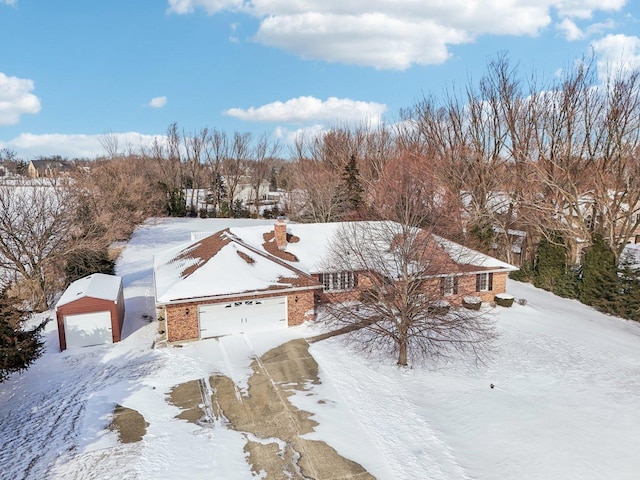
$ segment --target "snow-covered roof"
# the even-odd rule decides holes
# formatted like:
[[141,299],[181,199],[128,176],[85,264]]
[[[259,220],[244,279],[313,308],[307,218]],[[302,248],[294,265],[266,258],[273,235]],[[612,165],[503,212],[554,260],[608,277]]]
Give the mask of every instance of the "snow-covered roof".
[[[298,261],[288,263],[310,274],[322,272],[328,258],[331,241],[340,233],[340,229],[355,224],[366,229],[368,227],[377,228],[381,222],[371,221],[364,222],[345,222],[302,224],[291,223],[287,225],[287,234],[296,240],[287,244],[286,251],[294,256]],[[518,269],[509,264],[456,243],[434,235],[434,239],[443,247],[454,262],[471,267],[477,267],[481,270],[493,269],[510,271]],[[230,231],[245,242],[256,248],[265,250],[265,235],[273,231],[273,225],[231,228]],[[397,230],[401,230],[399,223]],[[388,224],[394,223],[384,221]]]
[[71,283],[60,298],[56,305],[56,309],[81,298],[88,297],[111,301],[117,301],[122,282],[122,278],[118,276],[99,273],[94,274],[84,277]]
[[[381,222],[345,222],[302,224],[290,223],[286,225],[288,241],[285,251],[280,251],[275,244],[274,224],[230,228],[213,234],[201,232],[192,235],[191,242],[166,251],[155,257],[154,266],[157,302],[164,303],[199,298],[247,293],[268,290],[320,286],[310,275],[326,271],[332,241],[341,233],[347,232],[350,226],[380,228]],[[518,270],[514,266],[441,237],[433,236],[449,257],[449,262],[455,262],[464,273]],[[397,225],[400,233],[401,226],[392,222],[383,222],[391,226]]]
[[279,259],[273,258],[244,244],[227,230],[223,230],[214,234],[168,250],[156,256],[154,262],[156,298],[159,303],[167,303],[195,298],[199,298],[292,288],[300,288],[316,285],[316,282],[302,272],[288,265]]

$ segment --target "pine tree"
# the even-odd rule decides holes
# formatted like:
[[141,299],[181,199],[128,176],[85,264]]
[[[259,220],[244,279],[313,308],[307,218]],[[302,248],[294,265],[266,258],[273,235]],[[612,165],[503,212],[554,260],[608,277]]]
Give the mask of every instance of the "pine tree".
[[47,321],[43,321],[40,325],[28,331],[22,328],[25,321],[28,317],[28,313],[18,308],[7,294],[7,288],[3,287],[0,293],[0,382],[4,381],[13,373],[25,370],[42,354],[44,346],[40,339],[40,335]]
[[581,281],[579,286],[581,303],[593,306],[599,310],[608,313],[617,314],[618,306],[620,302],[620,285],[614,253],[606,243],[601,234],[597,233],[593,237],[592,245],[587,248],[583,257]]
[[640,269],[629,259],[624,259],[619,270],[619,301],[617,307],[617,315],[638,321],[640,320]]
[[553,235],[551,240],[545,239],[541,241],[536,252],[536,259],[534,269],[533,282],[535,286],[550,291],[562,297],[575,298],[577,295],[576,287],[577,279],[573,271],[567,271],[567,251],[563,238],[558,235]]
[[352,211],[357,211],[364,205],[363,196],[364,190],[360,182],[360,176],[355,155],[351,155],[349,162],[346,165],[343,174],[343,179],[349,205]]

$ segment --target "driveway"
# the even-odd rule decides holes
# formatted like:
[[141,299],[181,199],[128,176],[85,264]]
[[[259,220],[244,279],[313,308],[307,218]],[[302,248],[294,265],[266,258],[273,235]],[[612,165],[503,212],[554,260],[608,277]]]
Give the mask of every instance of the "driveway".
[[289,399],[297,392],[307,392],[311,385],[319,384],[318,365],[308,351],[308,343],[303,339],[296,339],[283,344],[256,358],[251,364],[252,374],[248,381],[248,387],[244,393],[228,376],[215,375],[205,380],[188,382],[175,387],[170,397],[170,402],[182,409],[179,418],[202,424],[224,422],[228,428],[242,432],[246,439],[245,453],[252,470],[257,476],[263,471],[266,479],[297,478],[302,479],[333,480],[346,479],[361,480],[374,478],[361,465],[342,456],[326,442],[304,438],[318,425],[313,419],[311,413],[296,408]]

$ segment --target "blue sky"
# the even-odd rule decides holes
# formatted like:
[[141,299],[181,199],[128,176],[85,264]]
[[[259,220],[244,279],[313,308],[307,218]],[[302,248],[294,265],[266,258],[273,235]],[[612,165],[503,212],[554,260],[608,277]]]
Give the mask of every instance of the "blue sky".
[[175,122],[187,133],[204,128],[265,134],[285,145],[301,132],[320,132],[337,125],[395,123],[400,109],[410,107],[425,94],[439,94],[483,75],[487,62],[506,51],[512,63],[542,79],[550,79],[577,58],[594,51],[601,65],[640,68],[640,3],[629,0],[153,0],[146,1],[116,0],[0,0],[0,148],[9,148],[26,160],[41,155],[85,156],[91,158],[102,153],[99,137],[110,131],[120,136],[120,144],[137,148]]

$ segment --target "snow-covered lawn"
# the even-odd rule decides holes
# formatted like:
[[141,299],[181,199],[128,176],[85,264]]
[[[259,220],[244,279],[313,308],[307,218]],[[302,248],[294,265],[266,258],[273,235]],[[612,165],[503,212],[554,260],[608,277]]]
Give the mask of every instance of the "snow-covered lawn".
[[[391,359],[367,359],[343,345],[339,337],[313,344],[309,349],[319,364],[320,383],[290,399],[298,407],[314,413],[319,425],[309,438],[323,440],[380,479],[635,479],[640,477],[640,408],[640,324],[602,315],[574,301],[561,299],[527,285],[510,281],[507,291],[528,304],[494,309],[500,334],[495,355],[487,365],[478,367],[462,363],[399,369]],[[127,312],[122,343],[59,353],[54,323],[49,324],[45,336],[47,352],[29,371],[0,385],[0,464],[1,478],[119,479],[140,478],[171,479],[186,478],[236,479],[253,478],[244,454],[245,434],[228,429],[221,421],[208,428],[173,418],[181,411],[167,401],[167,394],[175,384],[220,373],[234,379],[241,392],[246,386],[252,357],[291,339],[317,333],[317,327],[307,325],[269,334],[230,337],[191,343],[179,348],[151,349],[158,325],[143,316],[153,315],[152,254],[190,240],[190,231],[215,231],[241,222],[215,219],[165,219],[151,221],[137,231],[118,262],[117,273],[124,277]],[[149,424],[145,437],[139,443],[119,444],[116,434],[106,429],[116,403],[139,411]]]

